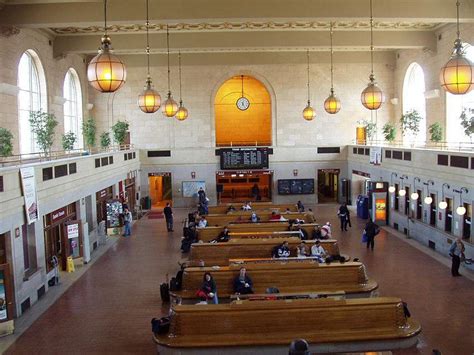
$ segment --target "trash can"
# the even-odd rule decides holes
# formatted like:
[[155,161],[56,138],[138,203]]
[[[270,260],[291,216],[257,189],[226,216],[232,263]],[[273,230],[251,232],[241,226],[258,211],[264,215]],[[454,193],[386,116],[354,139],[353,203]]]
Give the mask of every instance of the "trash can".
[[70,272],[74,272],[75,271],[74,262],[72,256],[68,256],[70,257],[67,257],[67,264],[66,271],[70,273]]

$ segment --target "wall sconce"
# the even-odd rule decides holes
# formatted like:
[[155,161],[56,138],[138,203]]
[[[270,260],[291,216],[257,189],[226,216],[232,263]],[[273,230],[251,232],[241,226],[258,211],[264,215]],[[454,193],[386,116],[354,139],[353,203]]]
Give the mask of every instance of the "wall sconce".
[[413,188],[414,191],[412,192],[411,196],[410,196],[412,200],[418,200],[419,196],[419,194],[415,191],[417,191],[416,184],[416,182],[421,182],[421,179],[419,177],[415,177],[414,179]]
[[191,178],[194,179],[196,178],[196,172],[192,171],[194,172],[191,172]]
[[447,208],[448,205],[446,201],[445,200],[444,192],[445,186],[448,189],[450,189],[450,185],[446,183],[443,183],[442,188],[442,199],[439,203],[438,205],[439,209],[443,210]]
[[408,179],[408,176],[406,175],[402,175],[401,177],[400,175],[401,186],[399,191],[398,194],[400,197],[404,197],[406,194],[406,190],[404,189],[404,185],[403,183],[405,179]]
[[294,169],[293,172],[293,174],[295,177],[298,176],[298,169]]
[[458,208],[457,206],[456,213],[461,216],[462,216],[466,213],[466,209],[463,205],[462,193],[468,193],[469,191],[467,188],[463,187],[462,187],[458,190],[453,189],[453,192],[456,192],[460,194],[460,203]]
[[429,186],[432,185],[430,186],[434,185],[434,181],[432,180],[428,180],[428,181],[423,183],[426,187],[427,185],[427,193],[425,198],[424,199],[424,203],[428,205],[431,205],[433,201],[433,200],[430,194]]
[[398,174],[394,172],[391,173],[390,185],[388,189],[388,190],[390,193],[394,193],[395,191],[396,190],[394,185],[393,184],[393,177],[397,178],[398,176]]

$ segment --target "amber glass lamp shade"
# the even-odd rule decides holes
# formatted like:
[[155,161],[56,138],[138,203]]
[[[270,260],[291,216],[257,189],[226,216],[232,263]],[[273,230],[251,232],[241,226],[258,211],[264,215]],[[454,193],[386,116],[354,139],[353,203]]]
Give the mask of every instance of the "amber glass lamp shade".
[[88,81],[93,88],[101,92],[106,93],[114,92],[124,85],[126,78],[126,69],[124,64],[121,59],[116,56],[112,53],[110,37],[106,36],[102,36],[102,44],[100,49],[98,55],[93,58],[88,65],[87,72]]
[[373,76],[371,73],[370,78],[370,82],[366,88],[365,88],[361,94],[361,101],[364,106],[365,107],[370,110],[375,110],[379,109],[384,101],[384,96],[382,91],[376,84]]
[[327,113],[331,114],[335,114],[340,111],[341,107],[341,105],[340,101],[334,94],[333,90],[331,88],[331,93],[329,97],[325,100],[324,104],[324,108]]
[[310,101],[308,101],[308,103],[306,107],[304,108],[303,113],[303,118],[308,121],[310,121],[314,119],[316,115],[316,113],[314,109],[310,106]]
[[167,117],[171,117],[175,116],[178,110],[178,105],[171,95],[171,92],[168,92],[168,96],[162,107],[162,111],[165,116]]
[[184,121],[188,116],[188,110],[182,105],[182,101],[180,101],[180,105],[175,117],[180,121]]
[[152,83],[150,77],[148,77],[144,90],[139,94],[138,99],[138,105],[141,110],[145,113],[153,113],[159,110],[161,103],[161,96],[157,91],[153,89]]
[[442,68],[440,74],[440,83],[442,88],[448,92],[455,95],[462,95],[471,91],[474,87],[474,63],[469,60],[463,53],[462,44],[461,40],[457,39],[455,43],[455,52],[447,63]]

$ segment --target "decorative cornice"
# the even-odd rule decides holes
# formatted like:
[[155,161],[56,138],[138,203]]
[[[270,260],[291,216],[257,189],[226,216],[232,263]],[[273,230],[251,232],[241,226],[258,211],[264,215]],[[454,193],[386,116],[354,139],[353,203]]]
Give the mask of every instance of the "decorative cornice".
[[20,33],[20,29],[19,28],[14,26],[10,26],[0,25],[0,36],[5,37],[9,37],[14,35],[18,35]]
[[[239,22],[205,23],[183,23],[169,24],[169,28],[171,32],[218,32],[241,31],[290,31],[295,30],[299,31],[306,30],[310,31],[325,30],[329,30],[330,22],[323,21],[305,22],[294,21],[296,22]],[[417,22],[396,22],[381,21],[373,23],[376,30],[434,30],[440,25],[439,23]],[[87,34],[94,34],[104,32],[104,28],[100,26],[91,26],[89,27],[72,27],[50,28],[56,35]],[[366,30],[370,28],[370,21],[339,21],[333,23],[333,30]],[[144,24],[131,24],[129,25],[114,25],[108,26],[108,32],[113,33],[136,33],[145,32],[146,29]],[[167,24],[150,24],[149,31],[156,32],[166,32],[166,28]]]

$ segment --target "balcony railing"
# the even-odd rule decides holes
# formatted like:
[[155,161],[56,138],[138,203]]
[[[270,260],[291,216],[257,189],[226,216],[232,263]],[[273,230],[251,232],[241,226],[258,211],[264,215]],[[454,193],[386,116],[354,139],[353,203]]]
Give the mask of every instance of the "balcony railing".
[[439,150],[462,151],[470,152],[474,151],[474,142],[441,142],[433,143],[435,142],[417,143],[409,143],[398,140],[390,143],[384,140],[367,140],[366,144],[357,143],[354,139],[353,143],[354,145],[381,146],[387,148],[395,148],[418,149]]

